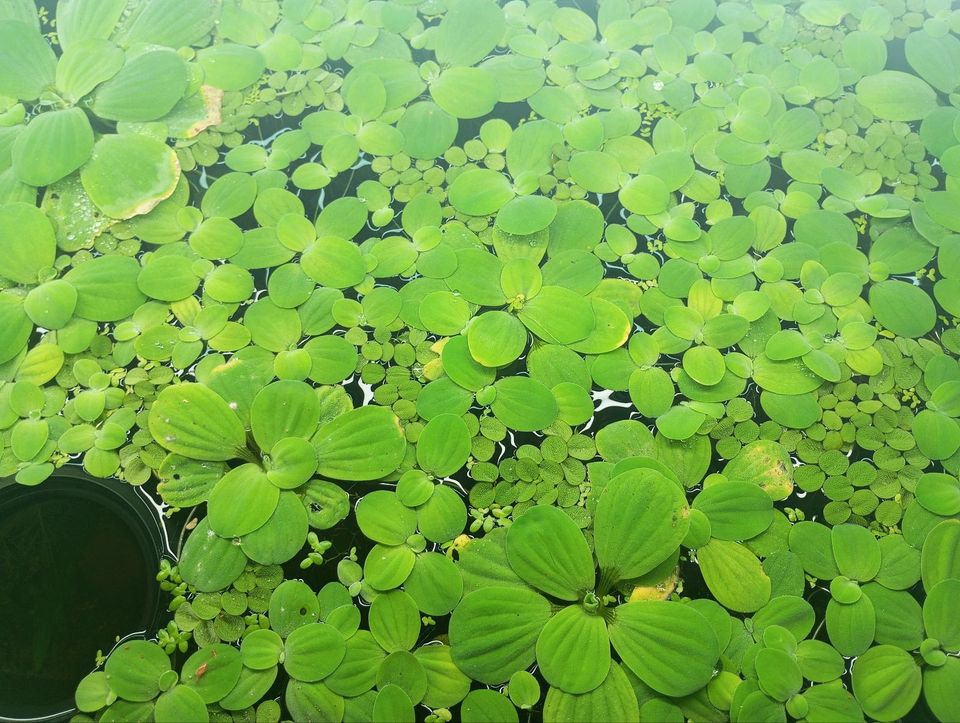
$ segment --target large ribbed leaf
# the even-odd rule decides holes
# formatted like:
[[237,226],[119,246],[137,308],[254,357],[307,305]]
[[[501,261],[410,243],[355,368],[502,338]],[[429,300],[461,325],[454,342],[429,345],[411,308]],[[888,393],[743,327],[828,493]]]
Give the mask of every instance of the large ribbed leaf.
[[516,519],[508,530],[506,546],[508,560],[516,573],[528,583],[548,594],[563,600],[573,601],[580,600],[586,591],[594,589],[595,571],[591,553],[580,529],[572,519],[558,507],[544,505],[530,508]]
[[117,74],[98,88],[94,96],[92,109],[98,116],[116,121],[143,122],[158,119],[167,114],[183,96],[188,80],[186,65],[175,51],[168,49],[156,49],[134,56],[128,55],[126,62]]
[[921,570],[923,585],[928,592],[941,580],[953,578],[960,579],[960,520],[952,519],[940,523],[930,531],[923,544],[921,560]]
[[28,203],[11,203],[0,206],[0,275],[20,284],[37,285],[39,272],[53,266],[56,254],[56,240],[53,227],[43,211]]
[[610,666],[610,646],[606,625],[602,617],[588,612],[580,605],[571,605],[562,610],[549,620],[541,632],[536,645],[536,654],[540,670],[547,682],[569,693],[584,693],[594,689],[605,679]]
[[332,479],[353,481],[378,479],[396,470],[403,458],[406,448],[406,441],[400,421],[389,408],[370,406],[352,410],[341,415],[321,427],[311,440],[316,448],[319,461],[318,471],[321,475]]
[[237,457],[237,450],[244,446],[246,437],[245,429],[239,418],[224,399],[203,385],[192,383],[184,383],[163,388],[150,409],[149,428],[157,443],[170,451],[193,459],[213,461],[224,461]]
[[124,18],[117,33],[117,42],[126,47],[142,44],[162,45],[174,48],[192,45],[203,38],[213,27],[216,20],[219,16],[220,4],[210,0],[151,0],[148,2],[138,4],[130,15]]
[[58,62],[56,79],[57,87],[67,99],[77,101],[95,89],[99,84],[112,78],[123,66],[125,58],[124,53],[111,42],[100,39],[91,39],[78,42],[63,54]]
[[706,618],[691,607],[680,603],[661,601],[631,602],[616,608],[613,621],[609,628],[611,642],[627,666],[645,683],[658,692],[670,696],[689,695],[704,687],[713,675],[719,652],[716,636]]
[[220,479],[212,491],[208,503],[208,510],[210,526],[215,533],[224,538],[240,537],[259,529],[272,517],[279,503],[280,490],[270,482],[265,473],[257,464],[248,463],[232,469]]
[[852,683],[854,694],[867,716],[878,721],[893,721],[901,718],[910,712],[920,695],[922,683],[921,670],[910,654],[892,645],[882,645],[871,648],[854,662],[852,669]]
[[33,100],[54,83],[57,58],[37,27],[17,20],[0,20],[0,94],[23,100]]
[[857,656],[865,652],[873,641],[876,631],[877,618],[875,609],[871,600],[867,595],[862,595],[856,602],[849,604],[842,604],[832,599],[828,603],[825,617],[827,630],[832,646],[844,656]]
[[926,667],[923,671],[923,696],[930,709],[939,721],[952,721],[960,719],[960,697],[956,693],[960,686],[960,659],[953,657],[948,657],[944,665],[940,667]]
[[679,546],[689,527],[689,510],[683,493],[677,484],[654,470],[641,468],[627,471],[609,482],[600,496],[595,515],[595,550],[604,577],[612,581],[637,577],[650,571],[673,553]]
[[504,16],[499,6],[489,0],[458,0],[447,4],[448,9],[437,29],[435,49],[437,61],[444,65],[470,66],[481,60],[496,47],[504,32],[505,24]]
[[871,531],[858,525],[850,524],[844,524],[833,527],[831,531],[832,548],[837,565],[841,574],[859,581],[869,581],[879,572],[881,563],[881,548],[876,538]]
[[598,687],[588,693],[576,695],[551,687],[546,697],[543,710],[544,723],[567,723],[571,721],[590,721],[594,723],[636,723],[639,719],[639,708],[635,692],[621,666],[613,662],[606,677]]
[[694,500],[693,507],[704,513],[710,522],[712,536],[724,540],[744,540],[749,539],[761,533],[769,527],[774,517],[773,503],[770,497],[757,486],[748,482],[729,481],[724,483],[709,485]]
[[316,431],[320,416],[320,403],[314,390],[307,383],[291,380],[283,380],[267,385],[258,393],[252,404],[250,421],[251,431],[257,443],[264,452],[271,450],[278,441],[287,437],[308,438]]
[[63,278],[77,290],[77,300],[74,312],[77,317],[94,321],[119,321],[131,315],[147,298],[137,288],[136,280],[140,272],[141,268],[135,259],[126,256],[110,255],[94,257],[71,269]]
[[108,38],[113,31],[123,11],[129,4],[127,0],[61,0],[57,7],[57,35],[63,49],[69,49],[82,41]]
[[22,299],[9,293],[0,293],[0,363],[4,363],[17,356],[25,347],[33,331],[33,324],[25,312]]
[[765,605],[770,598],[772,583],[755,555],[744,546],[736,542],[712,539],[708,544],[698,549],[697,557],[703,577],[710,590],[719,602],[732,611],[741,612],[753,612]]
[[29,123],[25,131],[19,135],[12,149],[13,170],[21,182],[34,186],[46,186],[59,180],[81,167],[90,156],[94,143],[94,134],[86,115],[80,108],[71,108],[41,114]]
[[466,596],[454,611],[450,620],[449,635],[454,660],[460,669],[475,680],[488,684],[505,683],[514,672],[528,668],[534,662],[536,641],[542,629],[552,615],[551,606],[547,599],[529,589],[500,587],[477,590]]
[[460,416],[452,414],[440,414],[430,420],[421,433],[417,443],[417,461],[421,469],[438,477],[447,477],[461,469],[468,460],[471,450],[471,436],[466,424]]

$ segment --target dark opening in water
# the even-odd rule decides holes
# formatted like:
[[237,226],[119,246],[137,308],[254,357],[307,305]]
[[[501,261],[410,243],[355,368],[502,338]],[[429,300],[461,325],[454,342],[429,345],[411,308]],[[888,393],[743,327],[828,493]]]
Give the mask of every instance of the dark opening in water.
[[117,637],[154,628],[158,612],[159,592],[154,577],[161,547],[160,523],[133,488],[66,474],[53,477],[38,488],[0,487],[0,655],[0,719],[43,717],[72,709],[76,683],[94,667],[96,650],[110,651]]

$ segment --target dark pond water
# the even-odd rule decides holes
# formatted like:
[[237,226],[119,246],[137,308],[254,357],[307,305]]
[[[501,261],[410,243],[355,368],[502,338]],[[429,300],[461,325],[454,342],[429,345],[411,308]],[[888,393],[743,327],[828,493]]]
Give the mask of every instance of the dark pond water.
[[58,713],[72,708],[76,682],[93,669],[96,650],[110,651],[116,638],[155,627],[159,592],[154,577],[160,547],[130,503],[100,484],[67,476],[52,478],[38,488],[11,487],[0,491],[0,654],[0,718],[28,718]]

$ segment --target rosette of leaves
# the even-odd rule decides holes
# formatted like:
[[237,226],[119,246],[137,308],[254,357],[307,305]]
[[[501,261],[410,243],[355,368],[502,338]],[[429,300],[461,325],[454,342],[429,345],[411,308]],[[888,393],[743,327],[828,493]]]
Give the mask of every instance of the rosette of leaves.
[[433,484],[420,470],[411,470],[401,477],[396,491],[379,490],[364,495],[356,505],[357,524],[364,535],[376,543],[366,556],[363,566],[364,581],[372,588],[366,595],[375,599],[379,593],[402,587],[422,612],[428,615],[445,615],[455,608],[464,590],[460,571],[450,558],[439,552],[428,550],[427,544],[447,544],[463,532],[467,518],[466,506],[458,494],[449,486]]
[[507,529],[504,546],[484,545],[477,555],[461,557],[461,568],[482,586],[466,595],[451,617],[450,638],[456,664],[474,679],[490,684],[503,682],[536,660],[547,683],[564,694],[605,696],[606,687],[620,688],[619,668],[612,664],[611,644],[625,665],[646,684],[662,695],[681,696],[699,691],[712,678],[720,647],[706,619],[691,607],[676,602],[642,601],[617,604],[617,596],[609,594],[617,583],[642,576],[675,554],[689,527],[689,511],[680,486],[650,468],[627,471],[609,481],[598,499],[594,522],[594,552],[575,523],[560,509],[541,505],[528,510]]
[[184,579],[203,591],[216,591],[231,583],[243,570],[247,558],[266,565],[286,562],[303,547],[310,524],[322,530],[346,516],[348,506],[345,493],[327,480],[359,481],[380,479],[394,471],[403,459],[407,446],[399,421],[391,411],[380,407],[366,407],[344,411],[336,407],[331,418],[325,419],[320,394],[306,383],[286,379],[262,387],[249,377],[236,375],[212,382],[220,392],[200,383],[184,383],[165,388],[157,397],[150,410],[149,429],[157,443],[172,453],[165,463],[169,477],[160,494],[175,504],[198,504],[206,500],[208,514],[188,540],[180,566]]
[[150,718],[161,722],[208,721],[210,717],[207,706],[228,701],[231,692],[242,685],[243,662],[241,651],[232,646],[218,643],[199,650],[185,660],[179,673],[171,667],[171,660],[159,645],[147,641],[133,640],[121,644],[109,655],[103,670],[90,673],[79,684],[76,693],[77,708],[83,713],[96,713],[103,710],[102,716],[127,720]]
[[[0,25],[3,49],[0,65],[5,81],[0,85],[0,94],[20,100],[21,117],[30,119],[12,128],[13,141],[5,170],[5,197],[33,202],[36,187],[51,187],[79,170],[83,191],[101,213],[116,220],[147,213],[174,191],[181,175],[176,155],[162,139],[192,136],[219,118],[221,90],[202,84],[201,76],[175,50],[204,40],[218,17],[214,3],[171,0],[165,2],[105,3],[78,0],[60,5],[57,20],[58,56],[39,32],[38,23],[17,17],[4,19]],[[141,132],[146,123],[154,124],[152,133]]]
[[921,574],[921,552],[903,536],[892,534],[877,538],[871,530],[852,524],[843,524],[830,528],[815,522],[800,522],[790,530],[790,549],[800,558],[807,575],[829,582],[831,598],[827,605],[825,620],[827,632],[834,648],[845,656],[861,655],[875,642],[903,641],[903,635],[910,635],[902,622],[910,610],[920,608],[907,590],[917,583]]

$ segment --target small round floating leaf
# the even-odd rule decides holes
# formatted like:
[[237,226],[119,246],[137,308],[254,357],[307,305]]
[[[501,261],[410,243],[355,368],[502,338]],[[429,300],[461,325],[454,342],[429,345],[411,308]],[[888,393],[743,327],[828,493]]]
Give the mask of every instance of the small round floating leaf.
[[783,650],[772,648],[766,648],[759,651],[754,661],[760,687],[768,695],[778,701],[784,702],[800,691],[803,683],[803,678],[795,660],[789,653]]
[[478,62],[488,55],[501,41],[506,25],[503,13],[498,4],[489,0],[478,0],[474,2],[461,2],[451,3],[438,26],[435,38],[434,50],[438,62],[444,65],[469,66]]
[[955,693],[960,682],[960,660],[949,656],[942,667],[926,667],[923,671],[923,693],[924,699],[931,710],[938,720],[945,721],[956,720],[960,714],[960,703]]
[[519,718],[515,708],[508,698],[501,693],[494,690],[472,690],[461,703],[460,711],[462,723],[517,723]]
[[137,279],[137,286],[146,296],[163,301],[178,301],[192,295],[200,283],[200,278],[193,272],[193,262],[187,257],[176,255],[167,255],[153,258],[144,266]]
[[953,519],[940,522],[928,533],[923,543],[921,554],[921,571],[924,589],[930,591],[936,584],[945,579],[955,578],[960,579],[960,521]]
[[496,216],[496,225],[505,232],[516,235],[527,235],[535,233],[548,227],[557,215],[557,205],[555,201],[539,195],[516,197],[501,207]]
[[947,516],[952,516],[960,512],[960,482],[956,477],[942,473],[925,473],[918,480],[915,493],[918,501],[924,508],[938,515]]
[[74,172],[84,164],[90,156],[94,143],[94,134],[86,115],[79,107],[43,113],[29,123],[25,131],[18,136],[12,147],[12,160],[14,173],[20,181],[32,186],[47,186]]
[[547,599],[527,588],[495,586],[478,590],[466,596],[455,609],[450,620],[449,635],[454,660],[459,668],[473,679],[485,684],[500,684],[506,682],[514,672],[528,668],[534,661],[536,641],[542,629],[552,615],[551,605]]
[[250,410],[250,421],[251,433],[263,452],[268,452],[280,441],[289,437],[308,439],[316,430],[321,414],[320,402],[312,388],[307,383],[291,380],[282,380],[268,385],[259,390],[253,400]]
[[639,679],[659,693],[670,696],[684,696],[699,690],[712,678],[719,655],[717,639],[706,618],[690,606],[675,602],[657,601],[639,601],[617,606],[609,632],[612,645],[624,662]]
[[881,563],[881,548],[872,532],[861,526],[852,524],[842,524],[831,528],[831,543],[838,569],[844,575],[862,582],[871,580],[879,571]]
[[920,696],[922,685],[921,670],[909,653],[891,645],[881,645],[870,649],[856,660],[852,669],[852,683],[854,694],[868,716],[879,721],[892,721],[900,719],[910,711]]
[[250,632],[243,638],[240,649],[243,665],[253,670],[264,670],[272,668],[279,663],[284,647],[282,638],[272,629],[258,629]]
[[301,259],[301,265],[308,276],[322,286],[341,289],[356,285],[363,281],[366,271],[366,266],[359,248],[351,242],[332,236],[322,236],[305,252]]
[[388,684],[379,689],[373,706],[372,717],[373,723],[414,723],[416,719],[413,705],[409,696],[400,685]]
[[471,119],[488,115],[499,101],[500,91],[496,77],[490,72],[482,68],[454,67],[443,70],[430,86],[430,94],[440,108],[457,118]]
[[431,101],[422,101],[409,105],[396,125],[404,139],[404,151],[414,159],[432,160],[443,155],[455,141],[459,127],[457,118],[448,113]]
[[407,579],[415,564],[417,557],[411,548],[406,545],[386,546],[377,544],[373,547],[365,559],[363,569],[365,582],[378,590],[384,591],[396,588],[403,584]]
[[440,477],[447,477],[460,470],[466,463],[471,451],[471,436],[465,422],[458,416],[451,414],[440,414],[429,421],[421,433],[417,443],[417,463],[425,471]]
[[940,460],[950,458],[960,447],[960,426],[957,421],[940,412],[928,408],[920,411],[913,419],[912,432],[920,451],[927,457],[934,460]]
[[[292,679],[287,685],[284,701],[293,719],[297,720],[324,721],[338,721],[343,719],[345,707],[345,699],[334,693],[322,682],[306,682]],[[255,703],[262,695],[250,703]]]
[[560,286],[546,285],[533,298],[526,302],[517,315],[523,324],[544,341],[554,344],[570,344],[586,340],[597,327],[598,319],[594,306],[590,300],[571,290]]
[[396,415],[388,408],[371,406],[352,410],[341,415],[321,427],[311,440],[316,448],[319,462],[318,472],[323,476],[338,480],[356,481],[377,479],[391,473],[400,465],[406,450],[406,442],[403,430]]
[[223,398],[203,385],[192,383],[184,383],[164,388],[151,407],[149,419],[150,431],[157,443],[173,452],[194,459],[213,461],[224,461],[236,457],[237,449],[245,446],[246,432],[240,419]]
[[418,524],[420,532],[426,539],[432,542],[443,543],[450,541],[463,532],[467,518],[467,510],[462,499],[451,487],[443,485],[437,485],[432,495],[417,511]]
[[585,592],[593,589],[595,580],[594,566],[592,556],[580,529],[567,514],[556,507],[536,506],[521,514],[508,529],[507,540],[507,556],[511,566],[525,581],[550,595],[564,600],[573,601],[580,599]]
[[265,68],[265,61],[261,52],[256,49],[233,43],[223,43],[199,50],[197,59],[204,72],[204,83],[226,91],[240,91],[255,83],[261,76]]
[[147,213],[173,194],[180,177],[180,165],[176,155],[167,145],[151,137],[143,135],[104,135],[96,142],[90,159],[80,171],[83,188],[97,207],[108,216],[117,219],[126,219]]
[[494,310],[478,315],[468,327],[467,340],[471,356],[480,364],[486,367],[498,367],[507,365],[517,359],[526,347],[527,333],[522,323],[514,316],[503,311]]

